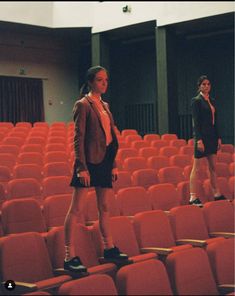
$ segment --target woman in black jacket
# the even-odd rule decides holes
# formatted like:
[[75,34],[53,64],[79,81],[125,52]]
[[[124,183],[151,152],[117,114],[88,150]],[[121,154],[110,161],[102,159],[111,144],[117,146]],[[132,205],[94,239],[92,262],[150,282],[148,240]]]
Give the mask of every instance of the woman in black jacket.
[[199,176],[202,163],[202,158],[206,157],[208,164],[211,184],[215,200],[220,200],[225,198],[220,192],[217,184],[216,169],[216,155],[217,151],[221,146],[221,139],[218,131],[217,122],[217,116],[215,102],[209,95],[211,89],[211,85],[209,80],[207,76],[203,75],[198,80],[198,95],[192,99],[192,118],[193,122],[194,142],[194,159],[193,166],[190,177],[190,204],[196,205],[201,207],[202,205],[200,198],[196,196],[197,188],[197,180]]

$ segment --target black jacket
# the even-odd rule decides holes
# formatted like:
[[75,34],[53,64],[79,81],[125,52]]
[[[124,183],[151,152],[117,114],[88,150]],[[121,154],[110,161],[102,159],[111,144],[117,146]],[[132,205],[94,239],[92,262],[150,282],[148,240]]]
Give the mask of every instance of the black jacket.
[[213,126],[213,122],[211,109],[209,103],[205,100],[201,94],[197,94],[199,95],[193,98],[192,99],[191,107],[192,109],[192,117],[193,127],[194,137],[197,141],[202,139],[206,137],[214,136],[214,135],[218,138],[220,138],[218,130],[217,121],[217,114],[216,109],[215,100],[210,98],[210,103],[214,106],[215,110],[215,123]]

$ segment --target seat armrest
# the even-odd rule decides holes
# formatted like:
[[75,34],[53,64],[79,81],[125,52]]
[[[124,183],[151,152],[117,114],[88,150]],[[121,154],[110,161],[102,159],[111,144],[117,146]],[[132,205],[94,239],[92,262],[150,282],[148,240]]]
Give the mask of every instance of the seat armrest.
[[90,220],[91,221],[86,221],[85,224],[86,226],[90,226],[94,225],[95,221],[94,219],[94,221]]
[[54,269],[53,272],[55,276],[61,276],[66,275],[76,279],[84,277],[89,275],[89,273],[87,272],[75,272],[66,270],[62,268],[56,268],[58,269]]
[[21,282],[15,281],[15,288],[11,290],[9,289],[8,291],[5,287],[5,283],[6,283],[5,281],[1,283],[1,294],[4,295],[21,295],[26,293],[30,293],[38,290],[37,286],[34,284],[25,282]]
[[142,253],[147,253],[152,252],[157,253],[157,254],[166,256],[173,252],[174,251],[170,248],[166,248],[152,247],[143,247],[145,248],[141,248],[140,251]]
[[211,237],[220,237],[229,238],[233,238],[235,237],[235,233],[225,232],[210,232],[209,235]]
[[187,239],[178,239],[180,240],[176,240],[176,244],[178,245],[189,244],[193,245],[195,247],[204,247],[208,244],[207,243],[205,240],[201,240]]
[[218,285],[218,288],[220,295],[225,295],[229,293],[231,293],[235,291],[235,285],[233,284],[221,284],[223,285]]

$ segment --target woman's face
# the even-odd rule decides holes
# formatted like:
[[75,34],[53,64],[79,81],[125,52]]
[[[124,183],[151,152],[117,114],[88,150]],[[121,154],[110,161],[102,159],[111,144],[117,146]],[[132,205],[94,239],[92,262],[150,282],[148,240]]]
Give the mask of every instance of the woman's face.
[[97,72],[95,77],[93,81],[94,82],[90,82],[90,85],[92,92],[99,94],[104,94],[106,92],[108,85],[108,76],[106,72],[107,71],[101,70],[98,72]]
[[209,80],[205,79],[206,80],[203,80],[199,88],[200,91],[204,94],[209,94],[209,93],[211,89],[211,85]]

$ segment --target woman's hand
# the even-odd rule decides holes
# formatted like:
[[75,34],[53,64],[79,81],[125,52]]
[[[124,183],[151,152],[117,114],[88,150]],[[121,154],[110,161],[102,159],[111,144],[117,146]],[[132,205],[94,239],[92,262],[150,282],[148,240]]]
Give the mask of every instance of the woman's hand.
[[218,145],[217,149],[220,150],[221,149],[222,141],[219,137],[218,141]]
[[83,185],[87,187],[91,186],[90,185],[90,176],[88,171],[80,171],[82,172],[78,172],[77,175],[77,176],[82,184]]
[[118,169],[117,168],[113,168],[112,171],[112,180],[114,183],[117,179],[117,175]]
[[197,141],[197,148],[200,152],[204,152],[205,148],[203,143],[202,140],[198,140],[200,141]]

